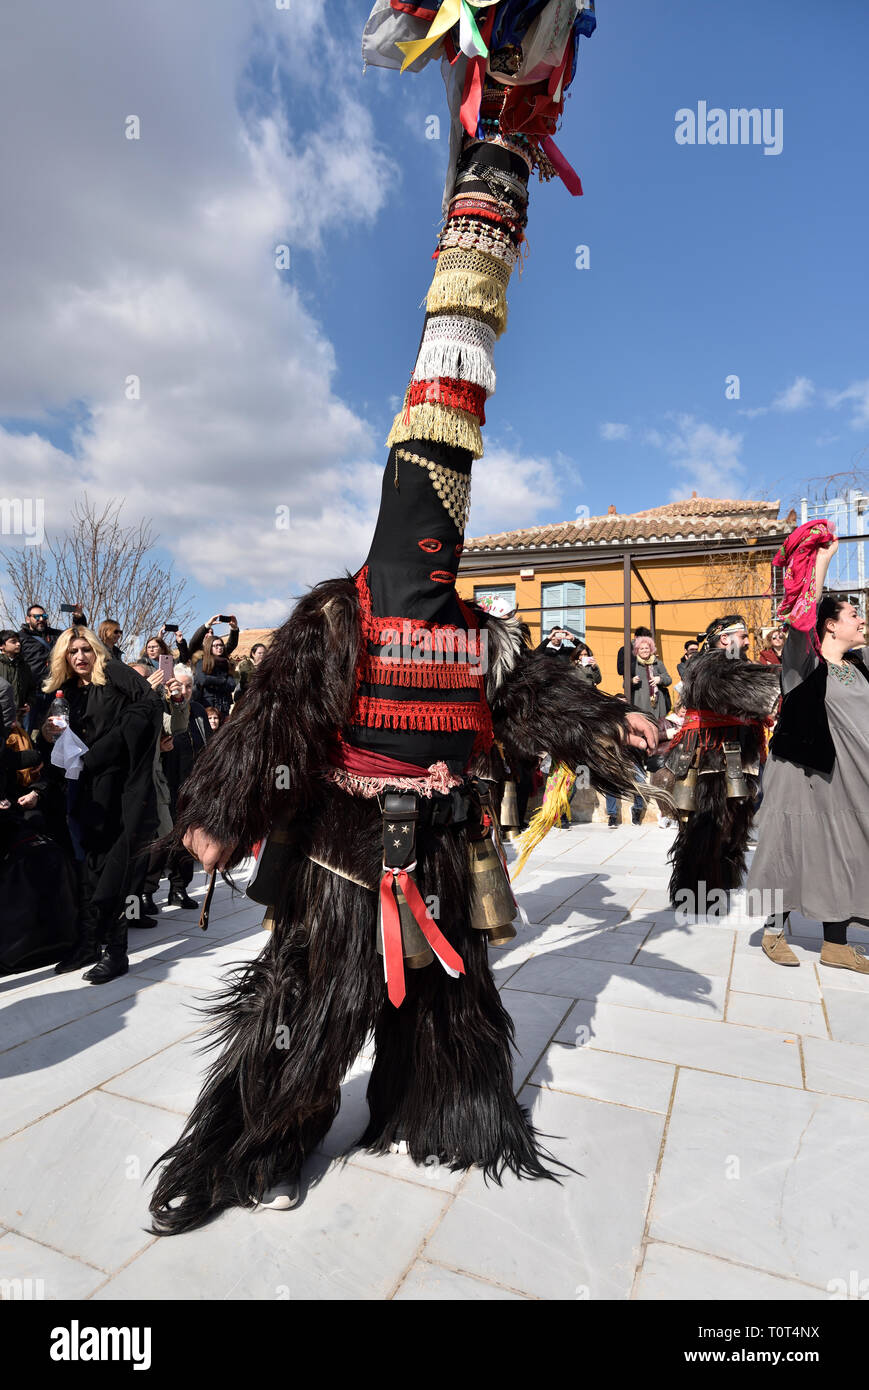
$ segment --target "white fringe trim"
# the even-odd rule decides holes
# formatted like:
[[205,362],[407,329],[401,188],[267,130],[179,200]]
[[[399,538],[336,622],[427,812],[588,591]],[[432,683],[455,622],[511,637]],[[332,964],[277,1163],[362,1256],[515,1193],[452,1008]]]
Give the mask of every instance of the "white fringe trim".
[[482,347],[454,341],[436,341],[422,344],[413,373],[413,381],[436,379],[440,377],[467,381],[483,388],[489,397],[495,392],[496,376],[491,355]]

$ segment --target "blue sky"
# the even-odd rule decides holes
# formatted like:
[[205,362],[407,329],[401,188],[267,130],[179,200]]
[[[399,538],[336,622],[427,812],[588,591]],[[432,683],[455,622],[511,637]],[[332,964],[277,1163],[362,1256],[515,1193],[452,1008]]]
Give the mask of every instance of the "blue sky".
[[[447,149],[445,98],[437,64],[417,76],[360,68],[359,39],[369,5],[363,0],[296,0],[290,11],[232,0],[123,9],[95,0],[82,24],[56,2],[50,40],[26,5],[19,9],[23,61],[7,87],[11,252],[1,274],[9,315],[0,392],[0,461],[7,496],[27,478],[56,530],[83,485],[97,498],[125,494],[130,520],[150,515],[200,614],[235,609],[249,625],[278,622],[303,585],[362,562],[373,521],[386,431],[413,364],[435,242]],[[793,497],[807,478],[865,465],[869,415],[864,78],[869,12],[861,0],[710,4],[599,0],[597,33],[585,41],[558,142],[582,177],[585,195],[574,200],[559,183],[532,187],[526,269],[510,283],[510,327],[497,346],[498,391],[487,407],[487,456],[475,467],[471,535],[592,512],[639,510],[687,495]],[[675,112],[698,105],[782,109],[783,149],[774,156],[758,145],[677,145]],[[118,385],[132,371],[142,375],[142,400],[130,404]],[[139,143],[118,134],[127,112],[142,115]],[[290,246],[290,270],[274,270],[274,245]],[[440,114],[444,139],[426,139],[428,115]],[[289,507],[290,529],[275,530],[275,508]],[[724,398],[728,375],[739,375],[740,399]],[[590,247],[590,269],[575,268],[577,245]]]

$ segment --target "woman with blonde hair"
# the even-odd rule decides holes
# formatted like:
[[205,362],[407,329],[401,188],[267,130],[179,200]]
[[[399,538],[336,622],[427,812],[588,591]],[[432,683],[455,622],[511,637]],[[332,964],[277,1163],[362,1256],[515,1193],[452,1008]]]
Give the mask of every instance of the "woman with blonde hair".
[[130,875],[130,854],[138,829],[152,774],[155,741],[161,722],[161,700],[137,672],[112,658],[110,652],[91,630],[81,626],[64,631],[52,647],[49,672],[42,690],[48,695],[61,693],[69,707],[69,727],[86,746],[78,778],[65,777],[64,769],[51,764],[51,747],[65,730],[50,717],[44,721],[37,738],[44,751],[44,764],[55,782],[65,782],[68,825],[79,872],[79,941],[72,953],[55,968],[61,974],[89,963],[94,966],[83,978],[99,984],[127,972],[127,923],[124,911]]

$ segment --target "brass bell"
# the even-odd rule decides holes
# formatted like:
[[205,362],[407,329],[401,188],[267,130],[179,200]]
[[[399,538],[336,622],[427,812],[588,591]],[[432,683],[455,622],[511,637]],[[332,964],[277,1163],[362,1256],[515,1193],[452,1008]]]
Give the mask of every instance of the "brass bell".
[[518,828],[520,823],[519,819],[516,783],[509,779],[505,784],[501,803],[500,824],[503,829],[510,830]]
[[695,766],[688,769],[686,776],[676,782],[673,792],[673,800],[675,808],[681,812],[690,812],[696,810],[696,790],[698,774]]
[[506,873],[490,832],[482,838],[469,841],[469,853],[472,881],[471,904],[471,928],[487,932],[493,940],[492,933],[499,933],[512,922],[517,913],[517,909]]
[[751,794],[748,782],[745,777],[742,763],[741,748],[738,743],[724,743],[723,747],[725,759],[726,795],[728,799],[745,798]]
[[488,931],[487,934],[489,945],[501,945],[515,938],[517,934],[515,927],[510,923],[505,923],[498,927]]
[[[409,969],[420,969],[430,964],[434,958],[433,953],[398,885],[394,884],[399,913],[404,963]],[[378,912],[376,947],[378,954],[384,955],[381,917]]]

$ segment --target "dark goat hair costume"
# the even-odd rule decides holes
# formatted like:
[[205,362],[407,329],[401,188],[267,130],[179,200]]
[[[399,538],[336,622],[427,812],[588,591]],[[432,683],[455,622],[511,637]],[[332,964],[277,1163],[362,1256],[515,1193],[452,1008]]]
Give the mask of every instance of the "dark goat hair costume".
[[[526,112],[522,129],[510,128],[529,158],[475,135],[457,158],[462,192],[450,204],[414,377],[391,431],[377,526],[366,562],[357,574],[320,583],[300,601],[273,640],[230,717],[203,751],[179,795],[175,840],[196,826],[232,850],[230,866],[239,864],[266,835],[279,845],[280,874],[270,881],[272,934],[257,960],[239,967],[213,1006],[215,1060],[180,1139],[162,1158],[151,1206],[156,1234],[190,1231],[230,1205],[251,1206],[276,1182],[295,1178],[336,1117],[343,1077],[371,1033],[376,1051],[368,1092],[370,1119],[361,1142],[377,1153],[402,1139],[416,1162],[435,1158],[458,1170],[476,1165],[498,1182],[506,1170],[533,1179],[553,1176],[513,1088],[513,1029],[487,963],[488,938],[472,876],[472,847],[487,843],[500,872],[478,779],[498,777],[498,738],[509,760],[551,758],[588,769],[592,785],[620,796],[634,795],[634,764],[625,744],[627,706],[585,684],[571,667],[531,652],[521,623],[493,616],[462,600],[454,589],[469,505],[471,461],[481,454],[482,401],[495,387],[490,348],[506,322],[505,288],[523,240],[529,166],[554,123],[536,129]],[[435,934],[447,949],[438,959],[410,967],[399,991],[376,953],[379,908],[384,945],[397,928],[396,883],[414,920],[413,888],[437,905]],[[400,791],[416,809],[414,860],[389,879],[389,814],[378,799]],[[559,93],[573,74],[576,33],[590,32],[588,3],[567,27]],[[481,110],[504,109],[504,89],[485,76]],[[485,27],[507,14],[500,4],[489,9]],[[394,23],[381,1],[378,18]],[[456,952],[464,972],[449,969]]]
[[[706,745],[695,735],[685,736],[692,753],[700,746],[695,808],[682,821],[670,854],[673,867],[669,887],[671,900],[676,904],[678,896],[690,893],[695,904],[715,892],[729,892],[739,887],[745,873],[745,858],[758,788],[758,773],[764,745],[763,722],[774,709],[779,696],[779,669],[731,657],[725,649],[714,649],[694,657],[686,668],[682,697],[685,707],[757,722],[716,727]],[[726,740],[739,743],[748,791],[745,797],[728,798],[721,744]],[[668,761],[672,768],[676,755],[671,752]]]
[[[488,967],[486,937],[468,926],[471,890],[465,836],[460,826],[420,834],[417,877],[422,895],[438,895],[441,928],[463,957],[467,974],[451,981],[435,965],[408,973],[408,998],[398,1011],[385,1000],[382,970],[375,952],[376,894],[311,862],[308,854],[375,888],[381,864],[380,819],[376,801],[352,796],[318,777],[350,707],[359,634],[355,586],[350,578],[323,582],[302,599],[274,639],[233,714],[197,760],[180,796],[176,836],[195,825],[237,848],[232,860],[238,863],[275,820],[292,813],[296,837],[286,856],[286,877],[274,932],[257,960],[241,968],[212,1009],[217,1022],[211,1045],[223,1047],[179,1141],[169,1152],[152,1200],[156,1232],[173,1233],[193,1228],[229,1205],[247,1205],[284,1174],[298,1172],[305,1157],[321,1142],[337,1113],[340,1083],[372,1029],[377,1053],[368,1091],[370,1122],[361,1142],[381,1153],[399,1136],[417,1163],[435,1155],[456,1167],[478,1165],[497,1180],[506,1167],[523,1176],[547,1176],[532,1129],[513,1092],[511,1049],[513,1030]],[[622,747],[625,705],[580,681],[572,668],[529,651],[517,624],[479,612],[490,637],[488,684],[493,723],[508,755],[537,757],[543,751],[573,766],[585,764],[596,787],[626,797],[634,795],[633,762]],[[285,1048],[274,1045],[279,1027],[286,1027]],[[287,771],[276,790],[276,767]]]

